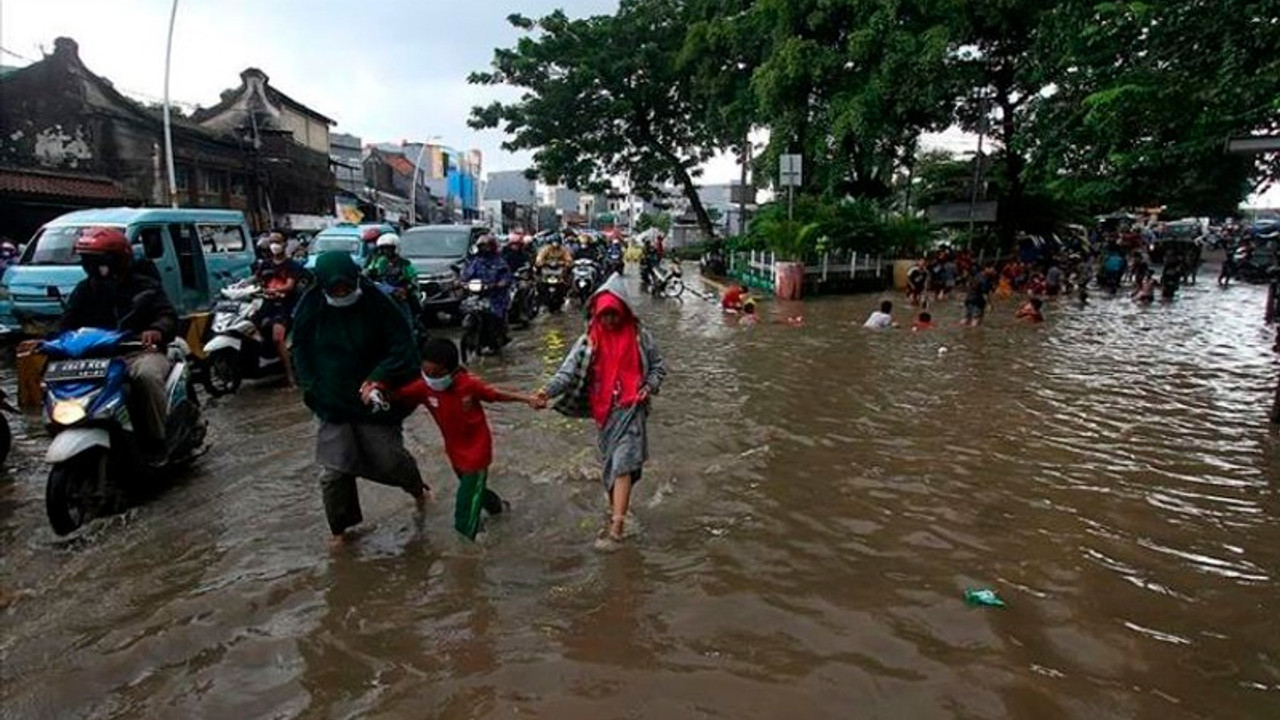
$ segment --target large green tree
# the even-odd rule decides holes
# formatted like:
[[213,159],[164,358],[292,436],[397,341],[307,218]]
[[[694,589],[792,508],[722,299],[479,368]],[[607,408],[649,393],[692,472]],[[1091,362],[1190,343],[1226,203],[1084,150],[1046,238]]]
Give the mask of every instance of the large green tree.
[[757,0],[751,13],[742,20],[765,30],[759,40],[767,44],[767,53],[754,73],[752,87],[758,103],[761,123],[771,130],[771,143],[763,162],[772,169],[783,152],[801,153],[806,163],[806,191],[834,197],[886,198],[891,195],[895,170],[913,157],[922,131],[945,127],[950,119],[949,100],[954,93],[946,73],[950,30],[940,19],[945,17],[934,0]]
[[513,86],[524,90],[519,101],[474,108],[470,124],[477,129],[500,128],[509,136],[502,146],[509,151],[533,150],[535,169],[544,180],[580,189],[601,190],[615,178],[626,177],[635,193],[649,199],[661,195],[664,185],[675,184],[686,198],[703,233],[710,236],[713,225],[696,191],[700,166],[733,140],[724,140],[725,118],[710,114],[693,66],[702,57],[684,47],[692,4],[680,0],[623,0],[615,15],[570,19],[561,10],[536,20],[514,14],[509,22],[528,33],[512,48],[496,50],[491,71],[471,74],[472,84]]
[[1046,56],[1055,59],[1054,94],[1044,102],[1035,131],[1041,143],[1031,158],[1037,181],[1095,211],[1121,206],[1167,204],[1176,213],[1230,215],[1249,192],[1280,180],[1280,153],[1236,157],[1225,152],[1224,143],[1230,136],[1280,132],[1280,3],[1251,0],[1173,0],[1161,3],[1066,1],[1053,17],[1056,44]]

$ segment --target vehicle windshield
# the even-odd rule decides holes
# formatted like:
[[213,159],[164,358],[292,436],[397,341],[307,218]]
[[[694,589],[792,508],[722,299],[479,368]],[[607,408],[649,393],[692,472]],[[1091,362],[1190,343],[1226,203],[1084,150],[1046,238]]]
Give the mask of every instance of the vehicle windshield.
[[412,229],[405,232],[401,237],[400,255],[411,258],[460,258],[466,256],[470,243],[471,233],[466,227],[455,230],[438,230]]
[[21,260],[21,264],[32,265],[79,265],[79,257],[74,251],[75,242],[88,226],[55,226],[43,228],[32,242],[28,244]]
[[333,251],[342,251],[351,254],[358,254],[360,246],[360,239],[353,237],[317,237],[313,239],[309,247],[309,253],[312,255],[317,255],[324,252]]

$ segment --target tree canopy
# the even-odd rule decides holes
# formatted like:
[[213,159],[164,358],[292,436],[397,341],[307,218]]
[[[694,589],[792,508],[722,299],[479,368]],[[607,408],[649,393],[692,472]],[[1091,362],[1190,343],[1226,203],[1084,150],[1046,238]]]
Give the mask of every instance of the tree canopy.
[[801,153],[806,169],[802,194],[835,203],[855,198],[889,208],[911,168],[938,173],[938,188],[972,187],[971,161],[947,164],[924,154],[922,135],[955,126],[989,138],[980,185],[1000,201],[1004,237],[1062,211],[1097,212],[1135,205],[1168,204],[1176,213],[1229,214],[1249,193],[1280,179],[1280,153],[1233,157],[1223,149],[1231,136],[1280,132],[1280,4],[1258,0],[999,0],[624,0],[614,14],[573,20],[558,12],[535,21],[514,15],[511,21],[528,33],[514,48],[496,50],[492,71],[472,75],[472,82],[521,88],[521,99],[474,110],[472,126],[506,130],[508,150],[532,149],[542,178],[586,188],[623,176],[644,195],[672,182],[681,189],[708,232],[710,223],[696,195],[697,169],[718,151],[741,151],[750,130],[768,130],[769,148],[755,161],[756,177],[773,178],[781,152]]

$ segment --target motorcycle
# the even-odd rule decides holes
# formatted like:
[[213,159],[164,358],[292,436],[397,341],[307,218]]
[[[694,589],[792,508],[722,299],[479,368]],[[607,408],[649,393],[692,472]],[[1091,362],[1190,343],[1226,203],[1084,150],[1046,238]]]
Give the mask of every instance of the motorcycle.
[[515,280],[513,288],[508,317],[511,324],[527,328],[539,313],[538,292],[538,283],[532,267],[526,264],[515,270],[514,275]]
[[211,396],[217,397],[236,393],[245,378],[258,379],[283,373],[283,366],[275,343],[263,337],[256,321],[264,302],[264,297],[257,283],[248,280],[225,288],[220,293],[223,299],[215,306],[212,327],[213,336],[205,346],[206,357],[203,382]]
[[6,413],[17,414],[20,412],[8,401],[7,394],[4,390],[0,389],[0,466],[3,466],[12,448],[12,429]]
[[462,336],[460,344],[461,358],[465,364],[471,358],[480,356],[486,348],[496,353],[503,343],[500,336],[501,330],[499,320],[494,314],[492,301],[489,295],[497,289],[479,279],[472,279],[464,284],[464,295],[460,305]]
[[685,289],[682,277],[682,269],[678,261],[673,260],[668,270],[664,273],[660,265],[652,271],[649,289],[651,294],[655,298],[679,298],[683,293]]
[[541,305],[546,307],[553,314],[561,312],[568,290],[565,280],[564,266],[558,262],[553,262],[541,267],[538,282],[538,300]]
[[189,464],[204,453],[207,423],[202,416],[188,367],[190,349],[178,338],[166,349],[172,366],[166,385],[168,404],[163,460],[149,462],[141,453],[128,407],[129,371],[125,355],[143,350],[140,343],[126,341],[126,333],[92,328],[69,331],[43,343],[40,350],[50,359],[44,373],[43,419],[53,438],[45,457],[51,466],[46,489],[46,511],[55,534],[66,535],[93,518],[121,512],[169,472]]
[[382,294],[386,295],[405,315],[408,319],[416,338],[421,341],[429,337],[429,331],[426,314],[422,310],[421,303],[417,297],[404,288],[380,281],[374,281],[374,284]]
[[599,266],[594,260],[583,258],[575,261],[572,270],[571,291],[575,300],[584,307],[600,283]]
[[605,276],[608,277],[614,274],[625,275],[625,258],[624,251],[621,245],[611,245],[607,251],[605,261]]

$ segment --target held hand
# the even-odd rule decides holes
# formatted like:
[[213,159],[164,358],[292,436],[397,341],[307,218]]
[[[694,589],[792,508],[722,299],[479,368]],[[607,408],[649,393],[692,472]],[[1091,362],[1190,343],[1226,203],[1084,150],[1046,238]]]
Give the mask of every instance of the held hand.
[[373,401],[372,397],[374,392],[379,390],[379,384],[367,381],[361,385],[359,392],[362,403],[366,405],[371,405]]
[[29,339],[21,341],[17,347],[17,353],[20,355],[36,354],[40,352],[41,342],[40,340]]
[[146,330],[141,333],[140,339],[144,347],[149,350],[156,350],[161,343],[163,338],[160,332],[156,330]]
[[649,401],[651,395],[650,390],[647,385],[643,386],[638,390],[637,397],[638,402],[643,404]]
[[549,395],[545,389],[539,389],[532,397],[534,408],[539,410],[546,409],[549,405]]

